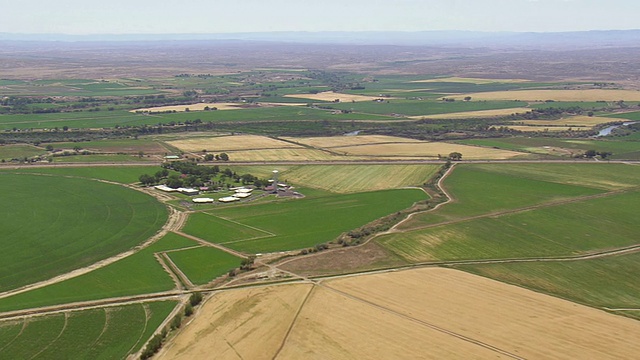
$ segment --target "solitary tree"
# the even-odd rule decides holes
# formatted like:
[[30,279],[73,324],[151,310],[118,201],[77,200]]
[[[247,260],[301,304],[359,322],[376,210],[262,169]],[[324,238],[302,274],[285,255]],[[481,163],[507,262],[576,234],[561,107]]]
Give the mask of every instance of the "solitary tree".
[[460,161],[462,158],[462,154],[459,152],[453,152],[449,154],[449,159],[453,161]]

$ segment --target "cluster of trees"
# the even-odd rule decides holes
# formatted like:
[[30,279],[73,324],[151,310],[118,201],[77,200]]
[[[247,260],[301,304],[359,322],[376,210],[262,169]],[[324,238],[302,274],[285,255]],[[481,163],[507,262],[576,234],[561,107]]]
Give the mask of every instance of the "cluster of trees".
[[584,157],[589,158],[593,158],[597,156],[600,156],[600,158],[605,159],[611,155],[613,154],[611,152],[601,151],[597,151],[593,149],[589,149],[591,150],[587,150],[584,154]]
[[[169,162],[162,165],[162,170],[157,171],[154,175],[144,174],[139,177],[139,181],[146,186],[163,183],[172,188],[202,186],[208,185],[221,187],[225,186],[230,187],[231,185],[228,181],[244,185],[252,185],[261,188],[268,184],[268,180],[259,178],[251,174],[246,174],[240,175],[228,168],[221,170],[218,165],[212,166],[198,166],[197,163],[186,161]],[[170,173],[171,169],[175,173]]]

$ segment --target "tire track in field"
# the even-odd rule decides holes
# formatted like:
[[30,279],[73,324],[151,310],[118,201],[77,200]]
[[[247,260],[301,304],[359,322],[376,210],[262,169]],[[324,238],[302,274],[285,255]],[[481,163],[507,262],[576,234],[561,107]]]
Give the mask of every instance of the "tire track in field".
[[311,295],[316,287],[315,283],[306,295],[299,307],[281,343],[279,347],[272,358],[272,360],[277,359],[284,347],[298,319],[300,314],[304,308]]

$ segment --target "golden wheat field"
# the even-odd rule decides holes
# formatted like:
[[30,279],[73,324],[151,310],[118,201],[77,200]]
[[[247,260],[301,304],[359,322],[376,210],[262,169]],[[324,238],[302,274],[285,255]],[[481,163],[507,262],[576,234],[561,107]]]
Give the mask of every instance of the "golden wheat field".
[[355,157],[351,157],[337,156],[320,150],[301,148],[283,148],[279,149],[245,150],[231,151],[227,151],[231,161],[255,162],[272,161],[322,161],[345,160],[358,160],[361,158]]
[[610,359],[633,358],[640,352],[640,322],[553,297],[456,270],[439,268],[423,268],[409,270],[345,277],[322,281],[319,285],[305,284],[278,285],[222,291],[209,298],[197,313],[196,317],[180,330],[177,336],[169,340],[159,355],[158,359],[190,359],[203,357],[221,359],[438,359],[542,358],[565,359],[587,358]]
[[548,100],[561,101],[617,101],[621,100],[630,101],[640,101],[640,91],[630,90],[582,89],[576,89],[572,90],[521,90],[505,91],[487,92],[449,96],[446,97],[462,100],[467,96],[471,96],[475,100],[509,100],[532,101],[544,101]]
[[398,188],[420,186],[433,176],[440,166],[436,165],[406,165],[310,165],[291,167],[282,174],[289,181],[311,187],[323,189],[338,193],[344,193],[370,191]]
[[334,152],[355,156],[384,157],[388,158],[392,157],[417,158],[431,158],[446,157],[453,152],[459,152],[463,155],[463,159],[507,159],[523,155],[522,153],[506,150],[478,147],[456,144],[441,142],[416,142],[414,143],[399,143],[375,144],[356,146],[348,146],[331,148]]
[[206,149],[211,152],[230,151],[257,149],[282,149],[293,148],[304,149],[304,147],[267,137],[252,135],[231,135],[229,136],[205,137],[183,139],[179,140],[167,141],[168,144],[186,152],[198,152]]
[[416,119],[453,119],[476,118],[495,117],[502,116],[506,116],[517,113],[525,113],[531,111],[531,109],[522,107],[520,108],[498,109],[462,112],[442,114],[431,115],[423,116],[412,116],[409,118]]
[[299,143],[319,148],[329,148],[346,146],[370,144],[387,143],[412,143],[421,142],[418,140],[410,139],[406,138],[380,135],[359,135],[355,136],[345,136],[323,137],[293,138],[283,138],[285,139]]

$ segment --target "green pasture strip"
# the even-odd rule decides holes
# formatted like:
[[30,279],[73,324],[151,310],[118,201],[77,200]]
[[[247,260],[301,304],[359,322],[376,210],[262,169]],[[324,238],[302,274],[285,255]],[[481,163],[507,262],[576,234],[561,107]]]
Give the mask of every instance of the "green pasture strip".
[[401,229],[407,229],[479,215],[486,213],[510,210],[545,202],[601,193],[601,190],[580,186],[563,184],[555,179],[534,179],[528,178],[528,174],[519,174],[511,170],[511,164],[495,165],[465,165],[457,165],[452,174],[444,181],[444,186],[456,201],[445,205],[438,210],[414,215],[411,220],[400,226]]
[[146,161],[158,163],[162,160],[158,158],[140,157],[133,155],[109,154],[102,155],[98,154],[90,154],[88,155],[75,155],[54,157],[53,160],[54,163],[100,163],[108,162],[119,163],[144,162]]
[[39,129],[53,129],[58,128],[60,132],[65,125],[71,128],[93,128],[112,127],[118,124],[128,124],[132,122],[137,122],[141,124],[157,124],[159,119],[143,115],[131,113],[123,110],[116,111],[80,112],[71,112],[40,114],[22,114],[0,115],[0,130],[7,130],[15,128],[22,129],[36,128]]
[[640,209],[640,192],[627,193],[506,215],[496,218],[490,217],[380,237],[378,241],[386,247],[409,261],[416,262],[438,260],[467,260],[569,256],[584,254],[589,252],[633,245],[637,243],[637,214]]
[[158,122],[167,123],[173,121],[177,122],[181,121],[201,119],[204,122],[232,122],[271,121],[275,120],[282,121],[317,120],[394,120],[394,117],[378,115],[359,114],[355,113],[347,114],[335,114],[330,111],[306,107],[290,106],[281,106],[278,107],[248,108],[236,110],[196,111],[166,114],[151,114],[158,124]]
[[20,159],[25,157],[29,158],[47,153],[44,149],[37,147],[29,145],[0,145],[0,160],[10,160],[15,158]]
[[612,153],[611,159],[627,159],[627,154],[629,154],[640,151],[640,142],[632,141],[621,141],[609,139],[596,140],[590,139],[571,139],[549,138],[536,137],[532,138],[522,137],[514,137],[510,138],[478,139],[456,141],[463,144],[475,145],[498,148],[509,150],[546,154],[549,152],[548,147],[567,149],[579,153],[589,150],[595,150],[600,152],[605,151]]
[[612,118],[618,118],[624,120],[636,121],[640,121],[640,111],[636,111],[638,112],[618,113],[610,114],[604,115],[604,116]]
[[293,167],[282,173],[289,181],[338,193],[345,193],[381,190],[411,186],[420,186],[430,179],[439,169],[440,165],[306,165]]
[[42,352],[38,354],[38,358],[45,359],[52,359],[85,358],[90,349],[92,344],[97,340],[105,328],[107,319],[104,308],[84,311],[68,313],[67,325],[59,338],[48,345]]
[[528,288],[581,303],[599,307],[620,308],[640,308],[640,283],[636,277],[640,270],[640,253],[630,254],[578,261],[560,262],[465,265],[457,268],[501,281]]
[[640,310],[638,311],[614,311],[612,312],[618,315],[624,316],[635,319],[640,320]]
[[612,103],[602,102],[597,102],[577,101],[573,102],[569,101],[554,101],[550,102],[530,104],[530,107],[534,109],[546,109],[551,108],[562,109],[578,107],[585,110],[589,110],[601,108],[605,108],[613,105]]
[[116,185],[101,183],[92,180],[46,176],[22,175],[0,173],[0,198],[3,204],[11,204],[0,208],[0,229],[3,235],[0,239],[1,250],[0,255],[0,290],[4,291],[50,278],[112,256],[138,245],[158,231],[167,219],[167,208],[151,196]]
[[35,317],[25,320],[28,322],[22,333],[11,343],[2,349],[2,357],[8,359],[29,359],[33,358],[44,349],[55,341],[62,332],[65,322],[65,315],[60,314],[43,317]]
[[427,199],[423,191],[414,189],[392,190],[342,195],[332,195],[315,198],[293,199],[287,201],[264,203],[253,205],[222,208],[209,211],[214,215],[230,219],[246,225],[276,234],[275,237],[229,243],[224,246],[240,251],[258,253],[299,249],[334,240],[339,235],[343,232],[351,230],[384,216],[409,207],[417,201]]
[[222,243],[255,238],[273,236],[270,232],[240,224],[231,219],[227,220],[207,213],[196,213],[190,215],[186,224],[183,230],[186,233],[214,243]]
[[600,163],[574,164],[506,164],[502,165],[492,164],[482,164],[464,165],[480,171],[489,171],[501,175],[507,175],[536,180],[604,190],[619,190],[634,187],[640,185],[640,167],[624,164],[619,164],[602,162]]
[[242,259],[218,249],[208,246],[189,249],[167,253],[171,259],[184,273],[193,283],[198,285],[205,284],[222,275],[226,274],[229,270],[239,267]]
[[169,233],[159,241],[131,256],[127,257],[107,266],[77,277],[44,287],[5,298],[0,299],[0,311],[8,311],[28,308],[62,304],[71,302],[95,300],[113,297],[137,295],[170,290],[174,288],[175,284],[152,254],[159,252],[193,246],[195,242],[175,234]]
[[[86,167],[34,168],[25,167],[18,169],[6,169],[0,168],[0,174],[7,173],[45,174],[59,176],[69,176],[93,179],[97,179],[111,181],[126,184],[137,183],[140,175],[145,174],[154,173],[161,169],[159,166],[150,164],[149,166],[114,166]],[[48,179],[51,177],[45,177]]]
[[133,153],[137,154],[140,151],[147,153],[163,153],[167,151],[166,149],[159,141],[146,138],[141,138],[139,139],[110,139],[90,141],[81,142],[49,143],[56,149],[72,149],[77,146],[84,150],[115,153]]
[[473,111],[501,109],[523,107],[528,104],[524,102],[514,101],[457,101],[453,102],[420,100],[400,100],[390,99],[382,102],[370,101],[351,103],[346,102],[328,105],[332,108],[357,112],[379,114],[400,114],[410,116],[425,116],[439,114]]

